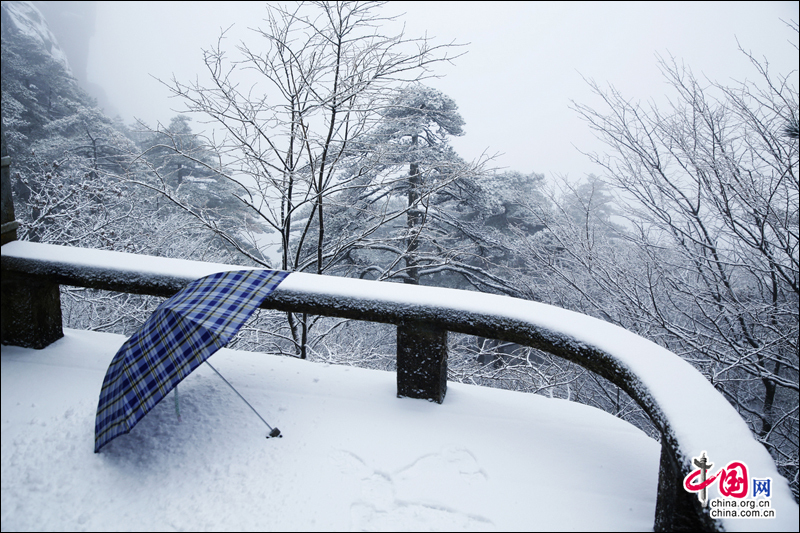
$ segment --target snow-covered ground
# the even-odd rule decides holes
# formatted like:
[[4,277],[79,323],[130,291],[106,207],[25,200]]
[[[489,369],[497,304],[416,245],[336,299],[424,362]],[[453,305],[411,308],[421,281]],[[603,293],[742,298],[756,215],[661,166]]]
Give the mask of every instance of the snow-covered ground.
[[396,397],[395,374],[223,349],[209,360],[285,437],[265,440],[267,428],[208,366],[202,365],[179,386],[180,423],[171,393],[132,430],[93,454],[95,413],[101,384],[109,362],[126,338],[116,335],[66,329],[65,337],[42,351],[2,346],[2,530],[435,530],[650,530],[653,524],[660,446],[637,429],[603,412],[578,404],[514,392],[450,383],[444,404]]

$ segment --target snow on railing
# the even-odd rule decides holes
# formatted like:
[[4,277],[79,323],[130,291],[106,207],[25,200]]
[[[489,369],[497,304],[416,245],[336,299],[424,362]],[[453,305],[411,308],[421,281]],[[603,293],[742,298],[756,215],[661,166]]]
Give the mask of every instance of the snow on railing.
[[[533,347],[582,365],[622,388],[646,411],[661,434],[662,449],[655,521],[655,530],[787,529],[798,530],[798,509],[785,479],[779,473],[767,450],[756,440],[739,414],[693,366],[664,348],[615,325],[588,316],[536,302],[476,292],[299,273],[291,273],[264,303],[262,308],[396,324],[398,328],[398,395],[443,401],[446,390],[446,336],[448,331],[482,336]],[[167,297],[194,279],[220,271],[237,270],[246,267],[16,241],[2,246],[2,343],[42,347],[61,336],[59,284]],[[697,469],[692,460],[703,453],[719,467],[735,462],[743,463],[752,475],[771,480],[771,506],[777,517],[766,520],[712,518],[708,507],[701,506],[698,497],[684,489],[684,478]]]

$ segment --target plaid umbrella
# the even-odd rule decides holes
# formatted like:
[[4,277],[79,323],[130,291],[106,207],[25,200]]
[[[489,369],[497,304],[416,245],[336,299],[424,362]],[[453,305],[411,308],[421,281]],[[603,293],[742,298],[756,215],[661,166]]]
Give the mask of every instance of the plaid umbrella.
[[211,355],[228,343],[257,308],[288,274],[288,272],[267,270],[241,270],[214,274],[194,281],[172,297],[163,302],[135,334],[124,343],[111,362],[101,390],[96,419],[95,452],[114,438],[131,430],[135,424],[183,379]]

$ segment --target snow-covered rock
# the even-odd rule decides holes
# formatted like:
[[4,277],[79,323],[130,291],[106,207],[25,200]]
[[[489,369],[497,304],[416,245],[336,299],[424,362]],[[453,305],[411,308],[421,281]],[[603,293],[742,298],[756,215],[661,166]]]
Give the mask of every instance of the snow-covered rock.
[[46,51],[59,63],[64,67],[68,74],[73,75],[66,54],[60,46],[55,36],[49,27],[43,15],[33,3],[28,1],[2,1],[3,20],[7,18],[16,29],[39,42]]

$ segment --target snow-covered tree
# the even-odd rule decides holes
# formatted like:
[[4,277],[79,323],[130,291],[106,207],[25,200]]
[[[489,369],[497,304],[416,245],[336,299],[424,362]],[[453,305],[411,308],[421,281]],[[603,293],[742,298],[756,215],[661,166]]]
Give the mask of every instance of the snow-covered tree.
[[[777,75],[767,69],[767,63],[749,55],[757,78],[732,85],[702,83],[687,69],[671,61],[660,61],[661,70],[673,90],[669,107],[641,106],[612,89],[591,85],[607,106],[606,112],[576,104],[577,111],[610,149],[610,153],[590,156],[605,169],[604,181],[615,187],[626,223],[625,241],[608,241],[594,247],[593,262],[581,264],[580,275],[591,282],[599,295],[593,311],[661,343],[695,364],[741,413],[759,439],[768,448],[797,493],[798,469],[798,335],[800,296],[798,153],[797,140],[786,134],[786,125],[797,121],[798,93],[790,75]],[[575,247],[591,244],[584,238],[576,242],[561,242],[576,258],[585,252]],[[550,272],[571,279],[576,275],[556,266]]]
[[437,214],[457,187],[474,181],[479,168],[462,161],[448,143],[448,136],[463,134],[463,121],[453,100],[435,89],[419,84],[413,84],[399,89],[380,112],[381,120],[371,133],[351,144],[348,153],[348,173],[353,176],[353,185],[332,199],[331,225],[337,235],[359,235],[358,239],[350,238],[352,248],[340,250],[342,272],[377,279],[396,279],[417,285],[427,269],[440,264],[441,253],[433,260],[430,247],[434,233],[446,238],[436,230]]
[[438,186],[443,189],[458,177],[458,170],[465,167],[447,143],[447,136],[463,135],[463,121],[453,100],[434,89],[420,85],[414,85],[402,91],[381,114],[383,119],[377,134],[381,142],[388,144],[393,159],[398,163],[408,163],[408,179],[400,182],[399,189],[407,196],[406,227],[403,257],[405,264],[404,283],[419,284],[421,267],[419,253],[431,195],[428,190]]
[[[234,184],[239,211],[247,215],[245,231],[226,231],[199,217],[250,260],[263,265],[320,273],[329,268],[342,242],[328,233],[328,208],[333,197],[356,183],[360,176],[343,174],[351,145],[371,133],[387,96],[398,84],[425,78],[435,63],[449,60],[450,45],[433,45],[426,39],[407,39],[403,34],[383,35],[380,23],[389,20],[380,14],[381,3],[341,2],[310,2],[290,6],[268,5],[263,28],[253,30],[259,44],[242,43],[237,49],[241,56],[230,62],[224,48],[223,35],[216,46],[204,52],[210,83],[184,83],[176,79],[167,85],[186,104],[186,113],[201,115],[217,129],[216,137],[206,141],[223,158],[215,170],[218,176]],[[307,332],[303,319],[290,316],[292,336],[302,356]],[[254,86],[243,87],[238,74],[245,72],[258,74]]]

